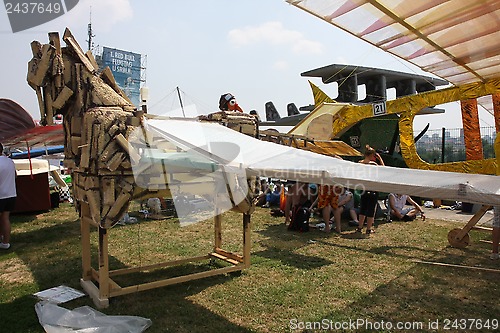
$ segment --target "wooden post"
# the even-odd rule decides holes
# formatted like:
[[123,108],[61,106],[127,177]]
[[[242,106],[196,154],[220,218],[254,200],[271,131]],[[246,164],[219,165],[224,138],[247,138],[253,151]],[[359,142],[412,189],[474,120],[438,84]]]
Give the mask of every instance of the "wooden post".
[[244,267],[246,268],[250,267],[250,263],[251,239],[251,233],[250,235],[251,230],[250,225],[251,227],[250,221],[251,223],[251,215],[249,214],[243,214],[243,253]]
[[81,232],[82,254],[82,279],[86,281],[90,280],[92,276],[91,261],[91,256],[90,233],[90,225],[87,219],[91,219],[90,209],[87,203],[83,202],[81,204],[80,218]]
[[99,274],[98,278],[99,286],[99,295],[100,301],[109,299],[110,290],[109,286],[109,268],[108,245],[108,239],[107,230],[99,226],[99,253],[98,257],[99,267]]
[[214,250],[222,247],[222,240],[221,221],[221,217],[220,213],[216,208],[216,214],[214,217],[214,231],[215,235],[214,246]]

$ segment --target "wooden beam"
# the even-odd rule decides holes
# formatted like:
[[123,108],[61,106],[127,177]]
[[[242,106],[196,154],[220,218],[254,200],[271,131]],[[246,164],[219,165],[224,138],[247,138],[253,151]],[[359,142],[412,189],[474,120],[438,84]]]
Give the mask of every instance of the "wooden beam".
[[414,260],[413,262],[418,263],[432,265],[447,267],[460,268],[470,269],[474,270],[483,271],[487,272],[500,273],[500,270],[496,269],[482,268],[484,267],[469,266],[453,264],[444,263],[436,262],[431,262],[418,260]]
[[54,101],[52,105],[56,110],[62,109],[65,105],[69,98],[73,95],[73,92],[69,87],[65,86],[64,87],[57,97]]
[[75,54],[78,58],[89,71],[89,72],[94,73],[99,68],[94,68],[94,66],[91,61],[87,58],[84,52],[68,28],[66,28],[66,29],[63,36],[63,40],[65,41],[69,48],[73,50]]

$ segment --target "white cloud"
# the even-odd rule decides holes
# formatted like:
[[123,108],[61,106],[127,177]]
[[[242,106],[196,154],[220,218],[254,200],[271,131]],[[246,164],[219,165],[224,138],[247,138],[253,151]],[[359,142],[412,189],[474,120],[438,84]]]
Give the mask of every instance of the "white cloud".
[[289,68],[289,64],[285,61],[277,61],[273,64],[273,68],[279,70],[285,70]]
[[129,0],[80,0],[76,6],[65,15],[63,17],[65,21],[73,26],[80,24],[85,24],[89,22],[90,12],[92,16],[92,24],[101,30],[109,30],[118,22],[130,19],[133,17],[133,12]]
[[228,32],[228,36],[231,43],[238,47],[259,43],[267,43],[276,46],[289,46],[293,52],[299,54],[319,54],[323,53],[323,46],[321,43],[307,39],[303,34],[297,31],[289,30],[284,28],[281,22],[275,22],[268,22],[258,26],[250,26],[239,29],[234,29]]

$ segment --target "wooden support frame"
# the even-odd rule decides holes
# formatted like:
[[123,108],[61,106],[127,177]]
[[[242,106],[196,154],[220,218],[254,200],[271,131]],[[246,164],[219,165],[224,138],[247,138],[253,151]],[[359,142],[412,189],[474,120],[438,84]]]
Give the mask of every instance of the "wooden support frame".
[[477,228],[476,225],[479,221],[486,213],[493,206],[483,205],[471,218],[467,224],[461,229],[457,228],[451,230],[448,234],[448,240],[451,246],[459,248],[463,248],[467,247],[470,243],[469,234],[468,236],[469,231],[473,229],[473,228]]
[[[220,215],[214,216],[214,223],[215,235],[213,252],[199,256],[147,265],[114,270],[109,270],[108,235],[112,229],[104,229],[95,222],[90,215],[90,206],[86,203],[82,203],[81,212],[82,270],[81,286],[89,295],[98,309],[108,307],[110,298],[123,295],[203,278],[242,270],[250,266],[251,234],[251,214],[243,214],[243,251],[242,255],[230,252],[222,249],[222,220]],[[155,281],[127,286],[121,286],[113,280],[113,277],[144,271],[185,264],[191,262],[216,259],[231,264],[228,266],[176,277],[162,279]],[[98,228],[98,269],[91,268],[91,248],[90,231],[93,226]]]

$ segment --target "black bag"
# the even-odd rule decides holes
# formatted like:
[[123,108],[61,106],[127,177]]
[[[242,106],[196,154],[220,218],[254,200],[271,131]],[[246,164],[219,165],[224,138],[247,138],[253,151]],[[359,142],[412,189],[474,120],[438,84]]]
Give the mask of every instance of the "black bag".
[[289,226],[288,227],[289,230],[296,231],[305,232],[309,231],[309,220],[310,214],[308,209],[303,206],[295,206],[292,211],[291,222]]

